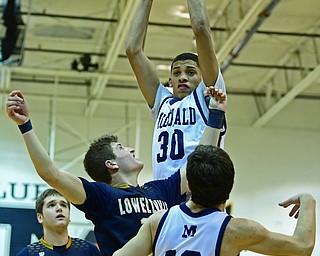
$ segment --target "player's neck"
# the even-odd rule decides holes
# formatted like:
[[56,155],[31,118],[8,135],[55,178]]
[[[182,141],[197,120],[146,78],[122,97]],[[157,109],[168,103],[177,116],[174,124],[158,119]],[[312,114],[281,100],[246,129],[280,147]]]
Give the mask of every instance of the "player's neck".
[[119,172],[114,175],[113,175],[112,179],[111,184],[113,187],[120,187],[124,185],[138,186],[138,174],[140,173],[133,173],[135,172],[127,173],[121,173]]
[[56,246],[60,246],[65,245],[67,244],[69,239],[68,232],[67,230],[60,231],[44,230],[44,236],[43,238],[45,242],[51,245]]
[[191,198],[186,204],[189,209],[193,212],[199,212],[207,208],[205,207],[200,205],[193,202]]
[[[190,199],[186,204],[189,209],[193,212],[199,212],[206,209],[208,208],[201,205],[197,204],[192,201],[192,199]],[[220,204],[222,205],[219,205],[213,208],[216,208],[222,211],[224,211],[224,204]]]

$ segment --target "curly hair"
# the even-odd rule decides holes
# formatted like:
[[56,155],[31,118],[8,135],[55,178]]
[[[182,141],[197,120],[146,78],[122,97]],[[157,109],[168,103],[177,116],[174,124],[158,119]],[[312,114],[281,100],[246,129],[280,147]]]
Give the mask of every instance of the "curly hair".
[[[65,197],[62,195],[57,191],[54,189],[50,188],[45,190],[44,190],[37,199],[35,203],[35,207],[36,213],[38,213],[43,214],[43,210],[44,202],[45,199],[50,196],[54,196],[59,195],[57,196]],[[70,209],[70,202],[66,199],[68,204],[68,208]]]
[[110,174],[105,164],[105,160],[115,159],[116,155],[114,154],[113,149],[111,145],[112,142],[118,142],[117,136],[113,135],[105,135],[92,142],[87,152],[83,161],[84,166],[85,170],[92,179],[98,182],[104,182],[110,184],[112,179]]
[[208,145],[198,145],[192,154],[190,154],[188,158],[186,173],[189,186],[191,193],[192,201],[197,204],[210,208],[216,207],[221,204],[226,202],[232,189],[234,181],[234,167],[232,161],[227,153],[219,147]]

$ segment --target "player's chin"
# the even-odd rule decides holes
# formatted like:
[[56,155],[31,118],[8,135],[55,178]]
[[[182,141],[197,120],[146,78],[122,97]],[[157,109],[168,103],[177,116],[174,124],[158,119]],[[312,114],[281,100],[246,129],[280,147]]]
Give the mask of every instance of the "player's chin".
[[179,92],[178,97],[178,98],[182,99],[187,96],[191,94],[193,92],[190,90],[185,90],[181,92]]
[[138,164],[141,169],[144,167],[144,163],[139,160],[137,162],[137,166]]
[[61,220],[57,221],[56,226],[62,228],[67,227],[68,226],[68,222],[65,218],[64,220]]

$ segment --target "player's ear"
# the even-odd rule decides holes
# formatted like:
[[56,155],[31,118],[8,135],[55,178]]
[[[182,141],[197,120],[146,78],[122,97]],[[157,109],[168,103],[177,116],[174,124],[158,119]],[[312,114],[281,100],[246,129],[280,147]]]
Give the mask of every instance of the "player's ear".
[[191,191],[189,187],[189,182],[187,180],[187,192],[190,192],[191,194]]
[[172,87],[172,79],[170,77],[168,80],[169,87]]
[[42,224],[43,220],[43,214],[39,213],[37,213],[37,217],[38,223]]
[[113,160],[106,160],[105,163],[105,165],[109,171],[111,175],[117,172],[118,172],[119,168],[119,167],[115,161]]

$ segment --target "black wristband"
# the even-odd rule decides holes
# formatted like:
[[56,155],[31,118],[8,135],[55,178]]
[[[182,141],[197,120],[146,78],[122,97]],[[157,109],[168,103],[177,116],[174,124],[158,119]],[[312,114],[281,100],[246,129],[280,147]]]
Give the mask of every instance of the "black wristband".
[[217,109],[209,109],[209,117],[207,123],[207,125],[213,128],[219,129],[223,126],[223,122],[225,117],[225,112],[221,110]]
[[31,130],[32,130],[33,127],[32,126],[30,118],[27,122],[21,125],[18,125],[18,127],[20,130],[22,134],[23,134]]

